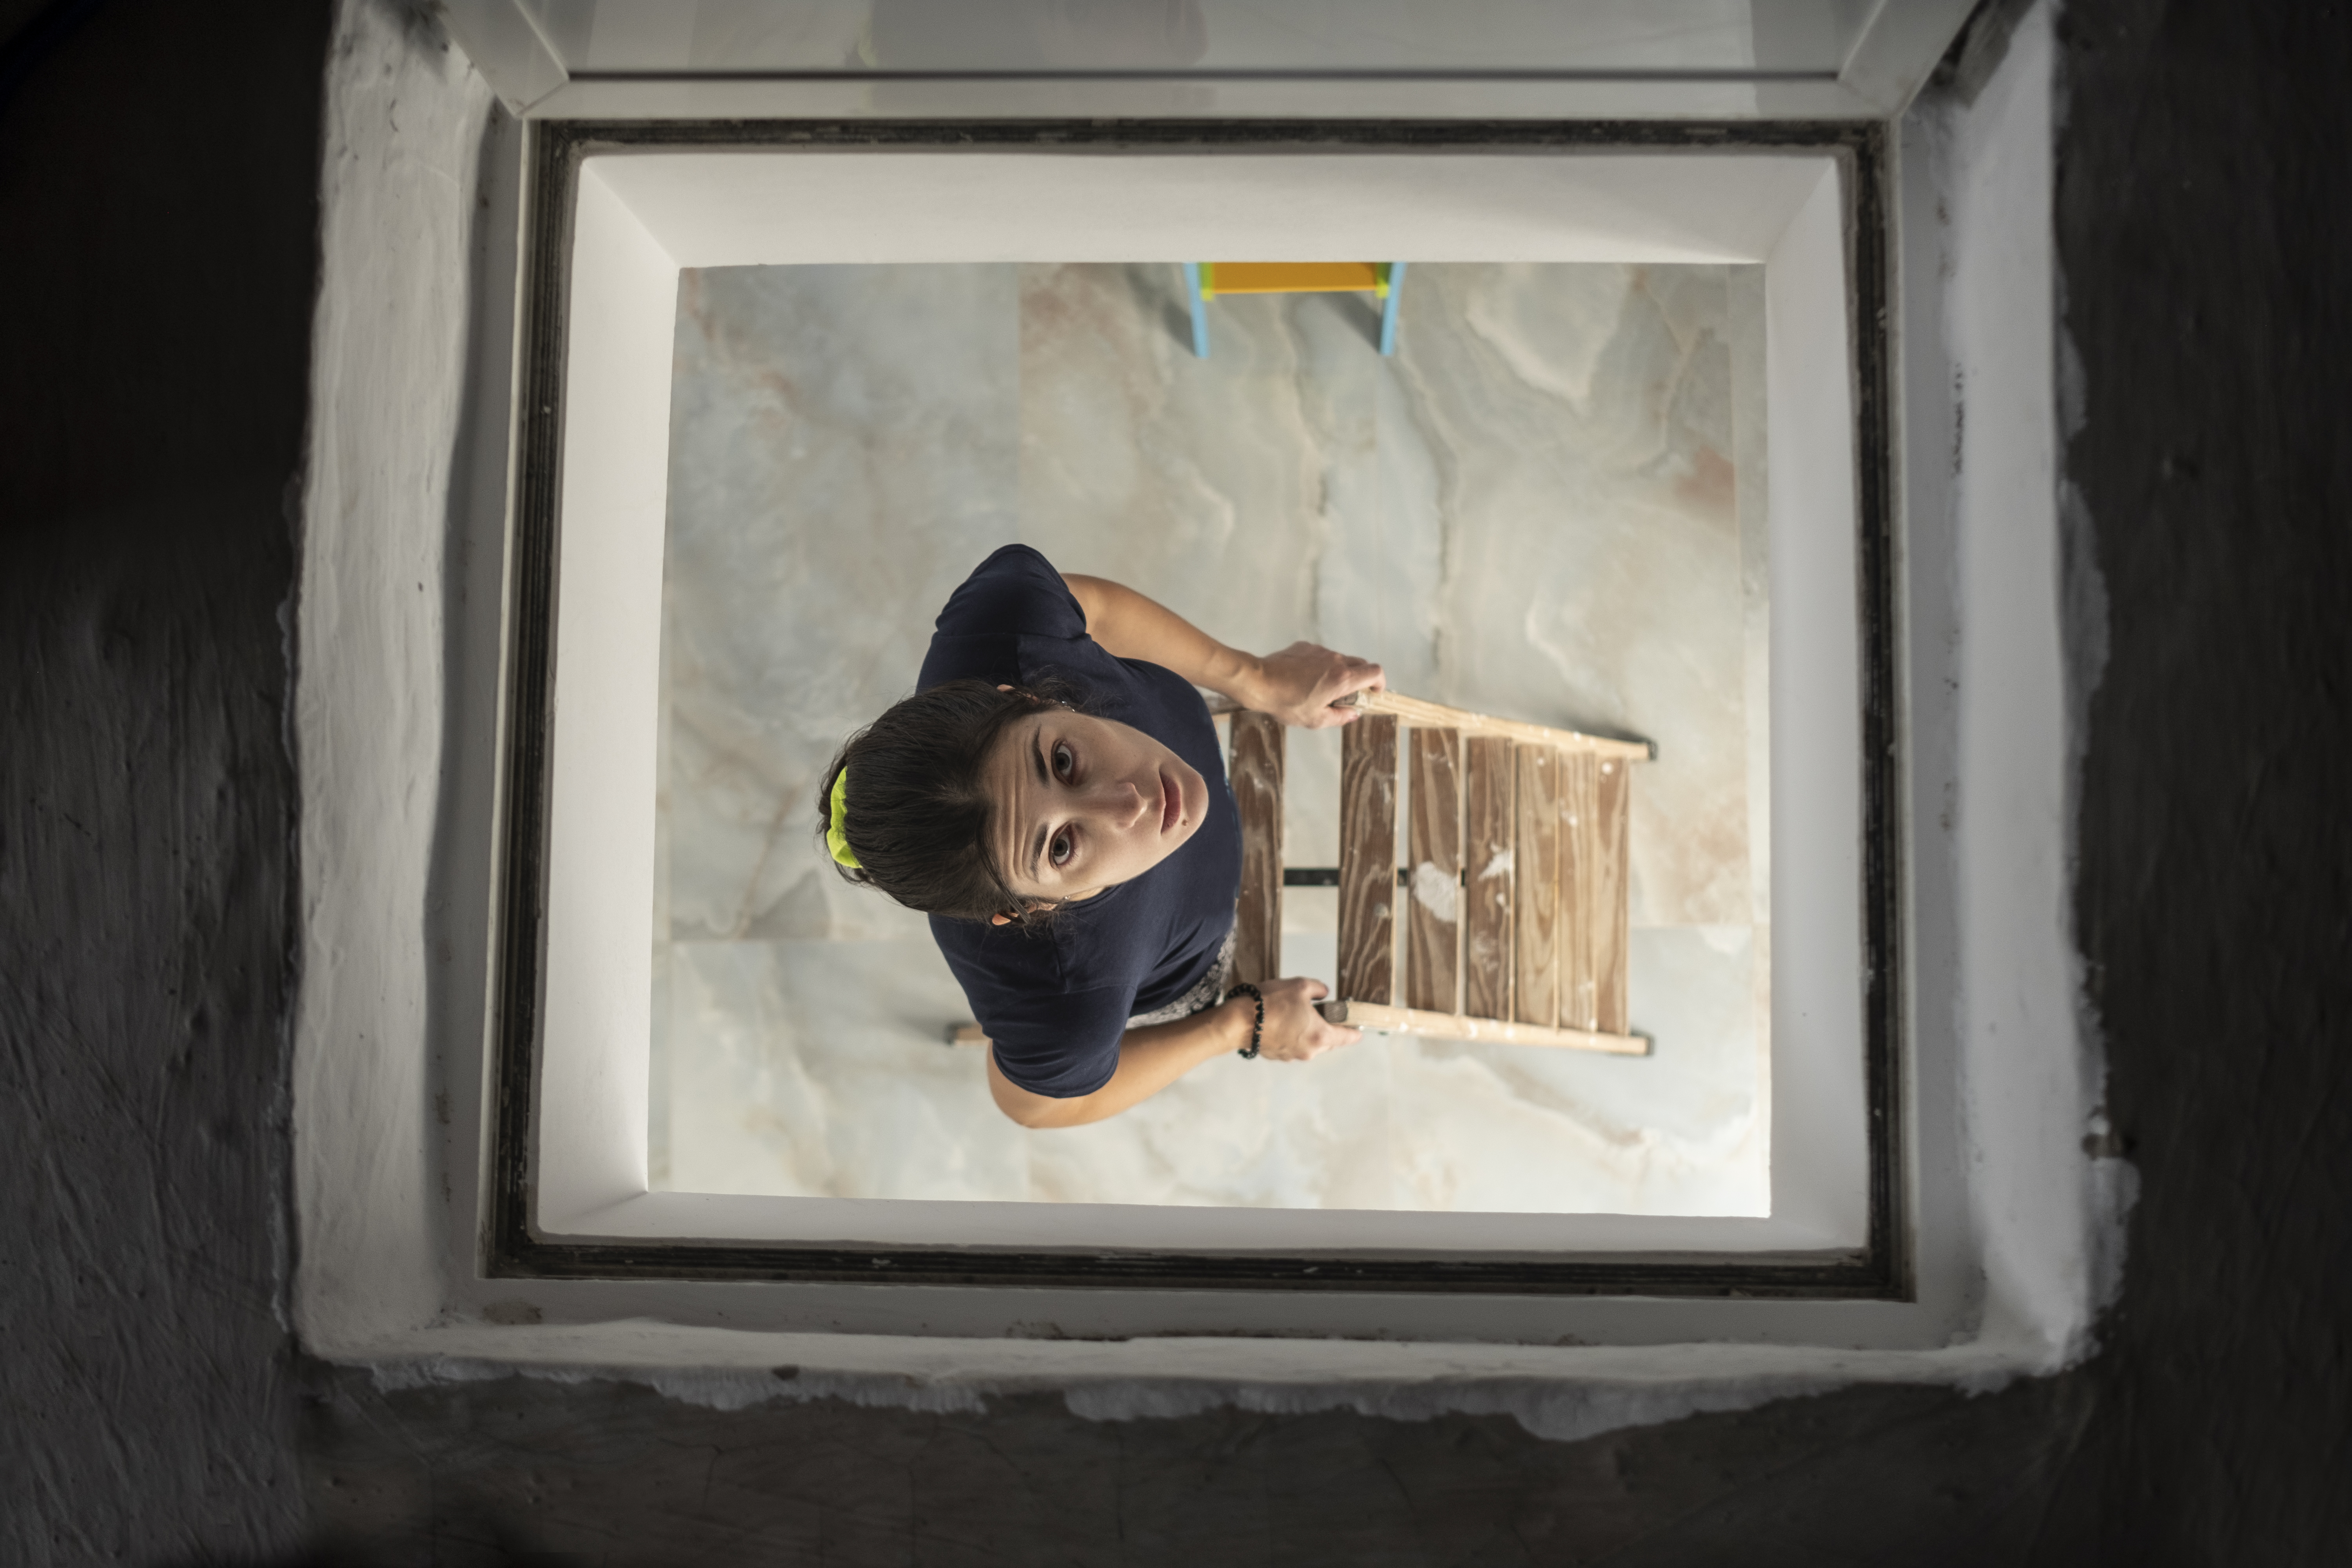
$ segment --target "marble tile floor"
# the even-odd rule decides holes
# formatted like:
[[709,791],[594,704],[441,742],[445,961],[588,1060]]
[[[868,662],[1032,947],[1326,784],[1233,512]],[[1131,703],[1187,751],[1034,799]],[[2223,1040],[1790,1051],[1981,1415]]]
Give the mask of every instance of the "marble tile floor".
[[[657,1188],[784,1194],[1491,1211],[1743,1215],[1768,1212],[1769,899],[1760,282],[1752,268],[1420,265],[1410,273],[1397,356],[1378,357],[1370,300],[1329,296],[1216,300],[1212,359],[1192,356],[1176,267],[1033,265],[728,268],[684,275],[677,341],[663,647],[652,1145]],[[1656,1045],[1642,1060],[1380,1037],[1305,1068],[1219,1061],[1128,1115],[1086,1130],[1031,1133],[993,1111],[976,1056],[940,1043],[966,1006],[917,916],[833,877],[814,837],[815,778],[842,737],[909,687],[939,604],[989,549],[1027,541],[1061,566],[1133,583],[1234,645],[1268,648],[1302,636],[1381,659],[1398,689],[1453,703],[1657,740],[1662,756],[1637,773],[1633,826],[1633,1020]],[[1336,864],[1337,735],[1291,733],[1290,863]],[[1286,970],[1330,976],[1335,895],[1294,888],[1286,896]]]

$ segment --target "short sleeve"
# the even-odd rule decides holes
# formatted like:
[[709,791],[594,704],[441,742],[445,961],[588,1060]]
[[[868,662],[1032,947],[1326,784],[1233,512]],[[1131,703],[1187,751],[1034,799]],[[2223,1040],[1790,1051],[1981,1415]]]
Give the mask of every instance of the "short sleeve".
[[983,1017],[998,1068],[1009,1081],[1030,1092],[1058,1099],[1082,1097],[1104,1087],[1116,1071],[1122,1039],[1134,996],[1132,986],[1098,988],[1015,1001],[992,1017]]
[[[1134,1012],[1135,984],[1123,973],[1074,985],[1066,984],[1065,941],[1077,932],[1059,926],[1046,931],[956,921],[935,915],[928,920],[935,940],[992,1045],[999,1068],[1017,1086],[1034,1093],[1064,1099],[1091,1093],[1113,1075],[1128,1017]],[[1081,923],[1122,901],[1116,889],[1099,905],[1079,906]]]
[[1035,549],[1015,543],[995,551],[955,590],[938,617],[931,648],[925,660],[919,684],[925,688],[959,677],[1002,678],[1001,661],[1022,638],[1074,643],[1087,637],[1083,610],[1055,567]]

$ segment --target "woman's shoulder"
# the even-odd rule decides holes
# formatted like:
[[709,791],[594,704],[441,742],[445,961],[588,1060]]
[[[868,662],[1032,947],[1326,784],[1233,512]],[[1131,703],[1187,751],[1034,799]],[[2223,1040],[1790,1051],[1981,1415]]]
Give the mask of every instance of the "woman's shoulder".
[[1074,638],[1087,635],[1085,613],[1054,565],[1034,547],[1011,543],[991,553],[951,594],[934,625],[939,637],[1003,636]]

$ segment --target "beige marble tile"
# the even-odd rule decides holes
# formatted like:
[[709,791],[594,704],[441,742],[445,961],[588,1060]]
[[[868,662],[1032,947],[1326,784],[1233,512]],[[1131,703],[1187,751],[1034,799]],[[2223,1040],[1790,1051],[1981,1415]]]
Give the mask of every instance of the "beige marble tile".
[[668,930],[677,937],[866,934],[906,929],[872,898],[843,899],[814,843],[814,780],[842,739],[911,686],[940,605],[972,564],[1017,531],[1017,280],[1014,268],[736,268],[685,273],[681,289],[665,586],[666,765],[662,799],[668,820]]
[[[1684,1047],[1641,1061],[1376,1036],[1307,1067],[1221,1058],[1114,1121],[1039,1135],[1013,1126],[990,1103],[976,1053],[942,1045],[939,1024],[957,1012],[957,988],[928,941],[687,942],[669,948],[671,1058],[667,1133],[670,1188],[784,1195],[1502,1212],[1756,1214],[1765,1184],[1763,1108],[1740,1088],[1753,1046],[1746,1025],[1751,948],[1740,927],[1638,932],[1633,954],[1636,984],[1653,1002],[1644,1024]],[[1331,938],[1300,938],[1305,965],[1329,964]]]

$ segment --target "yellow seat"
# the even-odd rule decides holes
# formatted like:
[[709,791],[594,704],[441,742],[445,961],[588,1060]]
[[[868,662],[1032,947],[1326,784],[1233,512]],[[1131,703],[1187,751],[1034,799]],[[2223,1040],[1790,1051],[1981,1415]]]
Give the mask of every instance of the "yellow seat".
[[1339,262],[1189,262],[1183,264],[1196,356],[1206,358],[1210,353],[1205,303],[1222,294],[1265,294],[1333,292],[1370,292],[1382,302],[1379,351],[1383,356],[1393,354],[1398,318],[1399,295],[1407,263]]
[[1370,291],[1384,299],[1388,292],[1385,268],[1381,264],[1359,262],[1260,263],[1228,262],[1202,264],[1202,291],[1204,299],[1222,294],[1239,294]]

